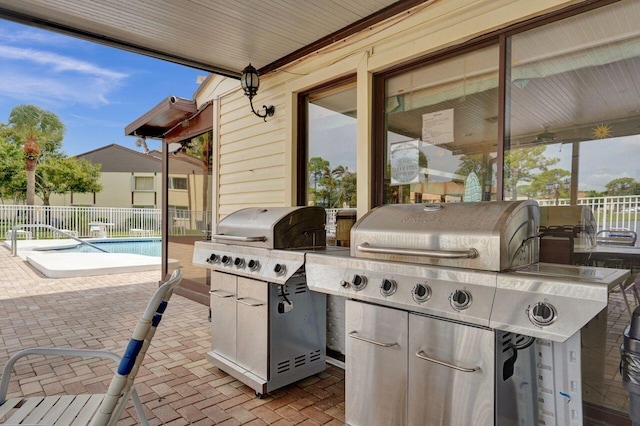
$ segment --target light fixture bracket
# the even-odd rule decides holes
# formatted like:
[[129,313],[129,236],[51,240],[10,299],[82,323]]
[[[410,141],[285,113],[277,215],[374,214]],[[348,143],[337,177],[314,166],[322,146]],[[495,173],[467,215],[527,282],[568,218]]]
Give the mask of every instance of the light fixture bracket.
[[250,64],[242,71],[241,84],[245,94],[249,99],[252,112],[257,116],[261,118],[266,122],[266,117],[270,117],[274,115],[275,111],[275,107],[272,105],[269,106],[263,105],[264,113],[260,113],[256,111],[253,105],[252,100],[257,93],[259,86],[259,76],[257,70]]

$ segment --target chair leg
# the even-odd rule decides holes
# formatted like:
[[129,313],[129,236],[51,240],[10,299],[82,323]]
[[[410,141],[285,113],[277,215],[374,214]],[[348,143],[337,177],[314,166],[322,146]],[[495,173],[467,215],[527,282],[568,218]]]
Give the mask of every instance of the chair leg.
[[632,311],[630,306],[626,292],[626,286],[627,280],[625,280],[620,283],[620,287],[621,293],[629,315],[631,320],[633,319],[632,315]]
[[635,306],[640,306],[640,294],[637,288],[635,279],[631,281],[628,279],[620,283],[620,288],[626,307],[631,319],[633,319],[633,309],[632,309],[628,299],[627,290],[631,289],[632,290]]
[[138,413],[139,423],[144,426],[149,426],[148,420],[144,411],[143,406],[135,388],[134,387],[131,394],[131,398],[136,409],[137,415]]
[[109,426],[115,426],[115,425],[121,417],[123,412],[126,407],[129,398],[131,398],[137,413],[140,425],[149,426],[148,420],[144,411],[143,406],[135,388],[133,386],[128,392],[124,394],[115,409],[110,421]]
[[639,306],[640,304],[640,295],[637,288],[635,280],[634,280],[631,285],[631,288],[635,299],[636,305],[637,306]]

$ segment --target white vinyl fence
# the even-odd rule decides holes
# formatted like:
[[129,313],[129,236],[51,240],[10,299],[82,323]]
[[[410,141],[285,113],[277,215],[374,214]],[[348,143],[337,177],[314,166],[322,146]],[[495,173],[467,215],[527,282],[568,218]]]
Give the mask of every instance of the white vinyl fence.
[[[17,225],[32,224],[50,225],[58,229],[68,231],[81,237],[95,237],[96,224],[103,224],[108,237],[145,236],[161,236],[161,209],[53,206],[0,205],[0,239],[5,239],[7,232]],[[640,217],[640,196],[618,196],[616,197],[598,197],[578,199],[578,205],[588,205],[593,212],[597,223],[597,230],[608,229],[626,229],[638,232]],[[195,211],[170,208],[168,216],[169,236],[200,236],[212,231],[211,212]],[[334,231],[336,224],[336,215],[343,209],[327,209],[327,230]],[[540,206],[569,205],[569,199],[538,200]],[[51,231],[44,229],[34,229],[34,238],[58,238]]]
[[[107,237],[146,236],[161,236],[161,209],[54,206],[0,205],[0,238],[5,239],[15,225],[36,224],[49,225],[64,231],[68,231],[81,237],[97,237],[100,229],[105,231]],[[198,236],[210,228],[211,216],[210,212],[169,209],[169,234],[179,236],[193,235]],[[60,238],[47,229],[33,228],[33,238]]]
[[[605,229],[625,229],[640,232],[638,224],[640,220],[640,196],[635,195],[633,196],[620,196],[604,197],[582,198],[578,198],[578,205],[586,205],[590,207],[594,215],[597,225],[596,232]],[[336,217],[339,212],[345,209],[327,209],[327,230],[334,231],[336,227]],[[540,206],[570,205],[570,199],[547,199],[537,200]]]
[[[634,195],[632,196],[593,197],[577,199],[579,205],[586,205],[590,207],[594,215],[597,226],[597,231],[608,229],[624,229],[639,232],[638,222],[640,219],[640,196]],[[570,199],[562,199],[554,200],[538,200],[539,206],[570,205]]]

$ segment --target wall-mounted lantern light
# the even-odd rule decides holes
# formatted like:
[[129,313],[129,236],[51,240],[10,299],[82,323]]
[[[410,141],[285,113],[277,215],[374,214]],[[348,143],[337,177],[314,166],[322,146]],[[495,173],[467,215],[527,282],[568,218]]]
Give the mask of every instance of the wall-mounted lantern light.
[[245,95],[249,98],[252,111],[255,115],[261,118],[266,122],[266,117],[270,117],[274,115],[275,107],[272,105],[268,107],[263,105],[264,110],[265,110],[263,114],[256,112],[252,104],[252,99],[257,93],[259,86],[259,78],[257,70],[250,64],[242,71],[241,81],[241,85],[244,91]]

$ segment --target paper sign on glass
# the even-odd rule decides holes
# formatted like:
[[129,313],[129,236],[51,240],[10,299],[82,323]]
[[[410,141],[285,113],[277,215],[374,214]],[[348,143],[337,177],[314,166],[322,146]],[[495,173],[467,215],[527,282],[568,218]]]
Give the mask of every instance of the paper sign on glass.
[[422,141],[435,145],[449,143],[454,141],[454,130],[453,126],[454,120],[454,109],[448,109],[422,115]]

